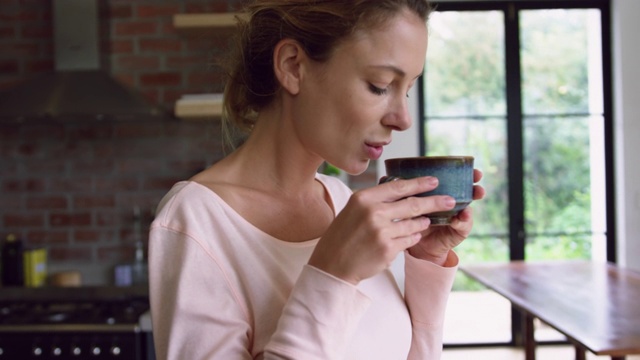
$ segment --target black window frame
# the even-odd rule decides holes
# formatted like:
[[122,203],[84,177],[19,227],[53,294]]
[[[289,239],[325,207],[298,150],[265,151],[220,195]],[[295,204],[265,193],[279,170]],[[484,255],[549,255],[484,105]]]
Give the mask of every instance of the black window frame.
[[[523,120],[521,92],[519,11],[524,10],[561,9],[600,9],[601,19],[603,100],[606,209],[606,261],[613,263],[617,263],[615,192],[614,126],[612,78],[611,0],[513,0],[473,1],[441,0],[432,2],[433,11],[504,11],[505,27],[505,56],[507,117],[508,161],[509,173],[508,177],[509,191],[509,228],[510,260],[524,260],[526,237],[524,226],[524,206],[523,131],[522,126]],[[523,322],[521,313],[513,307],[512,312],[512,337],[510,343],[445,344],[445,347],[459,347],[509,345],[519,346],[523,344]],[[425,111],[426,90],[422,78],[418,83],[418,115],[420,120],[418,124],[418,141],[420,154],[426,154],[425,136],[425,125],[428,120]],[[559,343],[552,341],[543,344]]]

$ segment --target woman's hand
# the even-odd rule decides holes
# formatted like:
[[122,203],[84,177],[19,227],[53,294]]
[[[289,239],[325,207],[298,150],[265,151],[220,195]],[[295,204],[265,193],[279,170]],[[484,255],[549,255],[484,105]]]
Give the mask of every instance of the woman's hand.
[[[309,264],[346,281],[357,284],[362,280],[375,275],[387,268],[400,252],[421,242],[426,243],[415,251],[425,250],[427,254],[439,254],[444,248],[461,242],[471,228],[471,213],[460,214],[452,228],[453,233],[460,231],[460,235],[443,234],[440,230],[429,231],[430,220],[421,215],[436,212],[450,210],[456,204],[452,197],[445,196],[416,197],[412,195],[432,190],[437,187],[438,181],[431,176],[412,179],[393,181],[354,193],[345,207],[332,223],[318,243],[310,259]],[[439,245],[433,247],[432,242]],[[478,180],[481,175],[475,175]]]
[[[468,207],[463,210],[454,218],[449,226],[431,226],[422,233],[422,239],[414,246],[409,249],[409,253],[414,257],[434,262],[439,265],[445,265],[448,258],[449,251],[464,241],[471,231],[473,223],[472,208]],[[479,185],[474,185],[473,196],[474,201],[484,198],[485,194],[485,189]],[[474,168],[474,183],[480,182],[482,176],[482,172]]]

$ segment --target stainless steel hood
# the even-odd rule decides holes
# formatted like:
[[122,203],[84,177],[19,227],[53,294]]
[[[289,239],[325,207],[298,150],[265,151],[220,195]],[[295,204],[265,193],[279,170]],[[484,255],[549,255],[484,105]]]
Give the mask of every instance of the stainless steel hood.
[[80,120],[139,120],[147,118],[162,118],[166,115],[163,110],[146,102],[141,95],[117,82],[103,69],[109,61],[100,53],[100,45],[105,42],[105,37],[100,38],[100,30],[105,27],[100,25],[98,0],[53,0],[53,22],[55,71],[34,78],[6,91],[0,93],[0,121],[25,121],[33,119]]

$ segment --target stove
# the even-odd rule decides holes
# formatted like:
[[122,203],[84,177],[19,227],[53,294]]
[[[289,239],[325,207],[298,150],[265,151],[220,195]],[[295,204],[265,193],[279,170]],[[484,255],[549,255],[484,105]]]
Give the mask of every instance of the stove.
[[[149,308],[148,295],[134,289],[103,288],[49,289],[29,289],[3,288],[0,297],[0,359],[112,359],[145,360],[154,359],[152,338],[151,333],[142,330],[139,319],[148,314]],[[10,292],[5,294],[6,290],[21,293],[20,300],[12,297]]]

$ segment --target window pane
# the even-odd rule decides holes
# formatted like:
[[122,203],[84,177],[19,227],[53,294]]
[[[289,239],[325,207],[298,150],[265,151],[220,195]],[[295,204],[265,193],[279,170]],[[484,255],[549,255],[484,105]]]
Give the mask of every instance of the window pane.
[[[549,114],[572,113],[587,114],[595,104],[601,102],[601,77],[589,76],[594,71],[601,72],[600,12],[594,9],[559,9],[555,10],[533,10],[520,12],[521,44],[521,64],[523,83],[523,114]],[[597,89],[597,94],[589,93],[592,88]]]
[[[508,261],[509,255],[506,144],[505,118],[489,118],[481,120],[466,119],[428,120],[427,155],[464,154],[471,154],[475,157],[474,166],[484,171],[483,185],[489,195],[485,199],[471,204],[474,210],[474,231],[456,250],[461,262],[466,264],[482,262]],[[509,302],[495,293],[486,289],[460,272],[455,281],[447,311],[444,338],[445,344],[455,344],[487,342],[507,342],[511,340],[510,329],[511,323]],[[481,307],[490,311],[477,312],[473,310]],[[483,327],[484,331],[479,331],[478,325]]]
[[573,258],[590,259],[592,255],[592,237],[597,238],[604,235],[603,221],[605,217],[604,208],[604,162],[601,156],[592,156],[592,146],[603,152],[595,140],[602,137],[601,129],[604,119],[600,116],[592,117],[561,117],[525,118],[524,124],[525,192],[525,210],[527,243],[525,252],[528,260],[562,258]]
[[[489,118],[480,120],[468,119],[452,119],[444,120],[432,119],[427,122],[426,147],[427,151],[426,155],[474,155],[474,167],[482,170],[484,175],[482,182],[488,194],[482,201],[472,203],[475,218],[473,234],[480,236],[491,236],[506,237],[508,233],[508,216],[507,155],[506,150],[507,144],[505,118]],[[491,249],[484,260],[508,260],[508,248],[501,247]]]
[[525,198],[525,210],[527,242],[525,252],[527,259],[577,258],[592,258],[602,260],[606,259],[606,218],[604,164],[604,138],[602,60],[600,22],[600,11],[596,9],[521,10],[521,54],[523,83]]
[[[508,217],[507,151],[504,46],[504,17],[501,11],[453,12],[434,12],[429,21],[430,31],[424,80],[426,97],[424,102],[426,118],[424,139],[426,155],[471,155],[475,157],[475,166],[484,172],[482,183],[488,194],[484,200],[472,203],[475,217],[473,234],[456,250],[463,263],[490,261],[507,261],[509,257]],[[459,273],[456,279],[447,309],[444,339],[445,344],[455,344],[489,342],[509,342],[511,338],[511,307],[508,301],[497,294],[484,288],[474,281]],[[488,309],[479,313],[478,308]]]
[[434,12],[429,21],[429,40],[425,72],[426,82],[426,116],[470,116],[483,115],[504,116],[506,112],[505,92],[504,39],[504,17],[502,12],[496,11],[486,12]]

